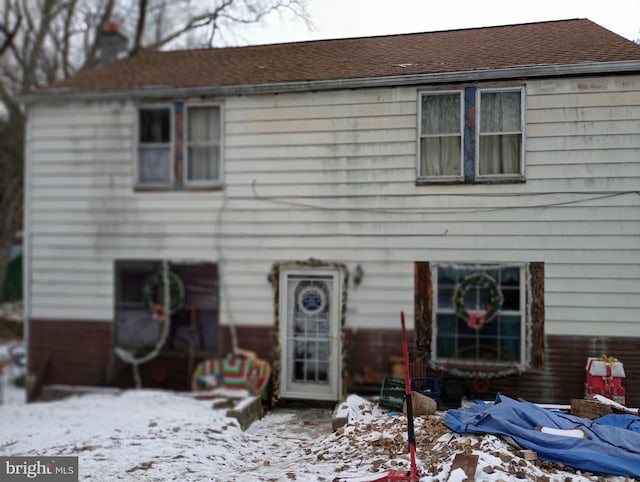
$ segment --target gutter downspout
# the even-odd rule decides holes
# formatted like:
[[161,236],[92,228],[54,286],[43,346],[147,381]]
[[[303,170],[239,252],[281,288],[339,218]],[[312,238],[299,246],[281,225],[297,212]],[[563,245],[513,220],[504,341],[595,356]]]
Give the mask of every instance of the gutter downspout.
[[[31,151],[32,127],[33,121],[30,112],[30,107],[26,106],[25,112],[26,120],[26,124],[24,142],[24,155],[23,180],[24,184],[23,188],[24,192],[23,217],[23,281],[23,338],[27,355],[26,360],[26,375],[27,387],[29,387],[31,382],[29,368],[31,364],[31,356],[29,348],[30,344],[31,296],[31,258],[32,252],[30,216],[31,208]],[[25,390],[25,398],[28,398],[30,390]]]

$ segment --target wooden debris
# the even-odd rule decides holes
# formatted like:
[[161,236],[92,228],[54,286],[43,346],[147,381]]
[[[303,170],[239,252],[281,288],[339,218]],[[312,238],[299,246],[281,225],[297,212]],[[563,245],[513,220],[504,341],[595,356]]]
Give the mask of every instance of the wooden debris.
[[458,453],[454,458],[451,468],[450,473],[452,473],[459,468],[463,470],[466,476],[466,480],[470,482],[474,480],[479,457],[480,456],[472,454],[464,453]]
[[594,419],[604,415],[612,413],[612,410],[611,406],[601,403],[595,400],[587,399],[571,399],[571,408],[570,413],[577,416],[590,419]]
[[507,463],[511,462],[512,458],[508,453],[500,453],[499,456],[502,462]]
[[28,388],[27,397],[27,401],[35,401],[40,399],[41,392],[42,386],[47,375],[51,364],[51,356],[48,352],[44,359],[39,362],[36,367],[36,374],[31,385],[26,388]]
[[528,461],[534,461],[538,459],[537,454],[535,451],[529,450],[521,450],[520,452],[519,450],[519,455],[523,458]]

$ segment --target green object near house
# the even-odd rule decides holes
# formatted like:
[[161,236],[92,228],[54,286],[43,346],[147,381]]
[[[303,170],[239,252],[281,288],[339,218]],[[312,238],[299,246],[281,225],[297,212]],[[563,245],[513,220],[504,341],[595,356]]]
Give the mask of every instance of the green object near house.
[[22,255],[17,255],[9,263],[5,272],[2,292],[0,298],[1,301],[14,301],[22,299]]

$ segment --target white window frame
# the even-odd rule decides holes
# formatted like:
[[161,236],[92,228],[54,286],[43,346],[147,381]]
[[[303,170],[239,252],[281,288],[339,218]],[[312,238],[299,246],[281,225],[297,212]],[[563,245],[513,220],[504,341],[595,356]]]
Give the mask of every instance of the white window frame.
[[[493,263],[453,262],[439,262],[431,264],[431,276],[433,288],[432,333],[432,340],[431,361],[437,365],[452,363],[458,366],[478,366],[478,360],[453,359],[449,357],[440,357],[438,353],[438,330],[437,315],[442,314],[455,315],[455,308],[440,309],[438,302],[439,296],[438,268],[456,265],[463,269],[483,269],[498,269],[510,267],[518,267],[520,271],[520,313],[520,359],[516,365],[520,369],[525,369],[531,357],[530,348],[527,344],[528,325],[530,317],[527,302],[527,294],[530,290],[530,280],[528,268],[528,263],[503,263],[497,262]],[[501,367],[508,366],[508,363],[503,363],[486,361],[482,363],[488,367]],[[515,312],[508,312],[512,317]]]
[[[135,169],[135,186],[143,188],[172,187],[174,182],[174,143],[175,145],[174,118],[175,114],[173,104],[167,103],[161,104],[140,104],[136,105],[135,138],[134,149]],[[169,127],[170,131],[169,150],[169,180],[166,182],[143,182],[140,178],[140,149],[142,144],[140,138],[140,110],[160,110],[168,109],[170,123]],[[167,144],[151,143],[144,143],[145,146],[152,147],[163,147]]]
[[[416,167],[416,184],[463,184],[514,182],[525,182],[526,178],[526,87],[522,85],[510,85],[480,88],[474,85],[468,85],[458,89],[428,90],[418,90],[417,103],[417,131],[416,150],[417,154]],[[481,94],[489,92],[519,92],[521,104],[520,132],[521,138],[520,164],[518,173],[500,174],[490,174],[480,175],[479,171],[480,167],[479,159],[480,139]],[[422,135],[422,98],[427,95],[450,94],[459,92],[461,115],[460,119],[461,127],[461,170],[459,176],[427,176],[421,172],[422,139],[427,136]],[[467,89],[475,89],[475,101],[473,106],[475,110],[473,133],[469,133],[465,128],[466,116],[466,95]],[[474,143],[474,149],[470,155],[473,169],[465,173],[465,145],[466,141]]]
[[[192,187],[204,187],[217,186],[223,184],[224,164],[224,109],[222,103],[215,102],[213,103],[185,103],[183,111],[183,182],[185,186]],[[211,107],[218,107],[220,117],[219,128],[219,139],[217,143],[219,151],[219,177],[215,179],[205,180],[189,180],[189,164],[188,149],[190,144],[188,140],[189,118],[189,108],[209,108]],[[212,142],[205,144],[200,144],[209,146],[216,145]]]
[[[474,160],[475,180],[480,181],[521,180],[525,178],[525,90],[523,85],[519,87],[487,88],[478,88],[476,91],[476,113],[475,126],[476,128]],[[480,122],[482,107],[481,103],[482,93],[497,93],[520,92],[520,132],[503,132],[502,134],[521,134],[520,158],[519,161],[520,166],[519,172],[515,174],[490,174],[480,175],[480,139],[481,135]]]
[[[418,109],[417,156],[417,179],[422,182],[463,182],[464,178],[464,90],[455,89],[451,90],[427,90],[418,92]],[[459,170],[460,174],[456,176],[445,175],[441,176],[429,176],[421,172],[422,168],[422,139],[426,137],[444,137],[435,135],[429,136],[422,135],[422,111],[423,97],[434,95],[446,95],[448,94],[458,94],[460,103],[460,123],[459,127],[460,143],[460,161]]]

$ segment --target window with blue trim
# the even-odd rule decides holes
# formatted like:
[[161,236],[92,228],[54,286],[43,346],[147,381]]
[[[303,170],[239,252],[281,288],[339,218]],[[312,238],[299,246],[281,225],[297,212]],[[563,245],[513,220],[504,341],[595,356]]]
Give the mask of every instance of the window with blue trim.
[[219,185],[222,178],[222,106],[204,104],[186,105],[182,102],[175,102],[171,104],[140,106],[138,110],[137,134],[138,148],[137,156],[136,183],[138,187],[169,189],[181,189],[185,187],[206,187]]
[[524,110],[523,105],[524,91],[521,87],[506,89],[482,89],[474,87],[468,87],[464,89],[420,92],[419,104],[418,182],[458,182],[462,183],[485,182],[515,182],[524,180]]

